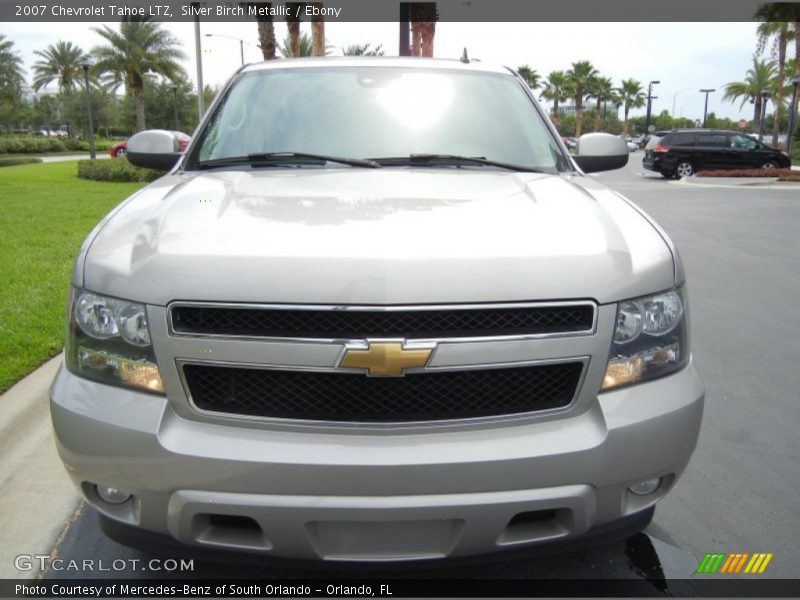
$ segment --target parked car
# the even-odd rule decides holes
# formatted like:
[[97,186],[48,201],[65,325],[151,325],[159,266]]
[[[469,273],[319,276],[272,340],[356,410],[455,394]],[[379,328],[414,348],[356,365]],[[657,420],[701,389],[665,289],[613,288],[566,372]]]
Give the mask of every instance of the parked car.
[[113,158],[119,158],[125,156],[127,153],[127,141],[121,141],[110,145],[108,148],[108,154]]
[[[127,141],[122,141],[112,144],[108,149],[109,155],[113,158],[119,158],[127,155]],[[178,148],[181,153],[188,147],[189,138],[184,139],[179,139],[178,144]]]
[[791,160],[787,155],[764,144],[747,135],[731,131],[686,129],[667,132],[655,145],[646,150],[643,160],[644,168],[658,172],[665,177],[688,177],[701,170],[722,169],[741,169],[756,168],[769,169],[791,167]]
[[628,136],[622,137],[624,136],[618,136],[626,142],[626,145],[629,151],[631,152],[635,151],[639,149],[639,145],[636,143]]
[[119,205],[90,233],[75,261],[67,310],[65,359],[51,389],[51,412],[60,455],[83,498],[102,515],[104,530],[117,539],[169,536],[185,544],[273,556],[334,561],[424,560],[473,555],[582,538],[624,536],[645,526],[687,465],[698,438],[705,395],[690,354],[684,267],[672,242],[638,207],[584,173],[621,168],[630,158],[623,140],[601,132],[583,135],[570,156],[525,82],[511,69],[486,63],[420,59],[328,58],[253,64],[239,70],[213,103],[184,154],[175,131],[144,131],[127,140],[128,159],[135,165],[169,171]]

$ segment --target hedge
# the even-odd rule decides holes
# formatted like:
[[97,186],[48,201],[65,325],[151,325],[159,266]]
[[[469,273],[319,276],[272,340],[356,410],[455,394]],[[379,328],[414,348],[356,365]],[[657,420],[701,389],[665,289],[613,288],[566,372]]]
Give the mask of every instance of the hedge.
[[782,168],[778,169],[747,169],[725,170],[707,170],[696,173],[696,177],[738,177],[759,178],[764,177],[773,178],[778,177],[797,176],[799,173],[788,168]]
[[[0,154],[15,154],[78,151],[89,152],[89,141],[70,138],[21,136],[0,136]],[[113,142],[105,140],[101,141],[97,140],[95,146],[97,152],[105,152]]]
[[91,180],[113,182],[150,182],[161,177],[164,173],[154,170],[138,168],[132,165],[124,157],[112,160],[84,160],[78,161],[78,177]]
[[39,158],[34,157],[16,156],[0,156],[0,167],[15,166],[19,165],[36,163],[40,163],[43,161]]

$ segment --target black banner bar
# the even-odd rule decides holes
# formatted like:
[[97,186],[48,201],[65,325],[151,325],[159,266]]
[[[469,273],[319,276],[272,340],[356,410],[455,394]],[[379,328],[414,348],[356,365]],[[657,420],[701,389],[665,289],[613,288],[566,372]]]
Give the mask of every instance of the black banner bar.
[[[245,2],[234,0],[0,0],[0,22],[112,22],[132,17],[165,22],[186,22],[195,20],[219,22],[252,21],[264,10],[276,20],[284,20],[289,16],[308,21],[319,14],[328,22],[398,22],[401,2],[397,0],[325,0],[319,3],[288,3],[284,0],[269,2]],[[698,22],[751,21],[762,0],[449,0],[436,0],[438,21],[451,22],[572,22],[576,21],[615,22],[646,22],[669,21]]]
[[0,580],[0,597],[11,598],[345,598],[398,598],[453,597],[472,598],[485,597],[530,598],[601,597],[770,597],[775,598],[800,597],[800,580],[788,580],[742,577],[726,579],[700,577],[686,580],[645,579],[565,580],[554,579],[450,580],[431,579],[351,580],[302,580],[207,580],[161,579],[115,580],[111,579],[77,580]]

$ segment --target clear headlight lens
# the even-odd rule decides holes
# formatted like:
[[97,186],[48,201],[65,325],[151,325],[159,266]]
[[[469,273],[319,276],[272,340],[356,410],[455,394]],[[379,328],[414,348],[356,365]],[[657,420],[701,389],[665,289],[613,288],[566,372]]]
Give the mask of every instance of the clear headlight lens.
[[163,394],[163,386],[151,342],[147,320],[146,307],[142,304],[105,296],[82,290],[72,290],[68,306],[67,337],[65,348],[66,365],[69,370],[80,376],[105,383],[130,387],[150,392]]
[[689,355],[687,322],[684,291],[677,289],[646,297],[622,302],[618,305],[616,324],[609,360],[601,390],[607,390],[660,377],[681,369],[688,361]]

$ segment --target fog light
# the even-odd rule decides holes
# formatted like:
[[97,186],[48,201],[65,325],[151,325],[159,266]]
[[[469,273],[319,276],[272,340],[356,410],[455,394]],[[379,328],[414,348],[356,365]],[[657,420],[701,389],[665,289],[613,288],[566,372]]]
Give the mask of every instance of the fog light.
[[655,478],[651,479],[643,480],[629,487],[629,490],[634,494],[644,496],[651,494],[657,490],[662,482],[661,478]]
[[121,504],[127,501],[131,496],[131,494],[125,491],[113,487],[101,485],[96,486],[98,496],[103,500],[111,504]]

